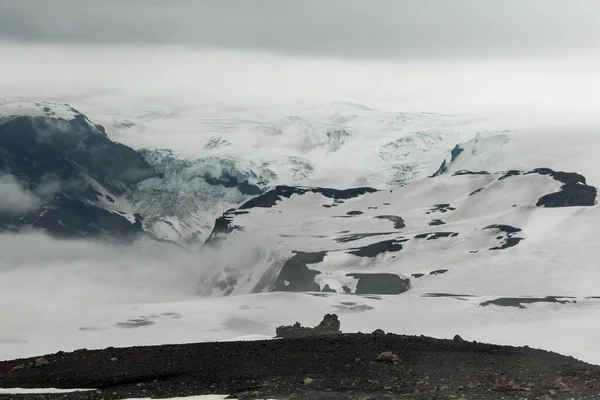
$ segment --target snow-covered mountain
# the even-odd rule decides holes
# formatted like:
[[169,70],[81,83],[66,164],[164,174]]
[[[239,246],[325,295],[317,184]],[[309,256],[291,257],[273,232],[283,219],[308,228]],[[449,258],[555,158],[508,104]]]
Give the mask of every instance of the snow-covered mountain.
[[3,231],[13,231],[25,228],[40,229],[55,235],[67,237],[80,237],[106,235],[123,237],[142,232],[141,216],[135,212],[126,198],[137,183],[156,175],[154,169],[129,147],[114,142],[109,139],[103,127],[92,123],[88,118],[68,105],[46,103],[4,102],[0,104],[0,171],[3,189],[1,194],[0,227]]
[[[185,157],[171,150],[143,148],[136,150],[111,140],[112,134],[123,129],[135,129],[141,122],[128,121],[111,127],[111,135],[71,106],[57,103],[1,100],[0,105],[0,145],[3,150],[3,182],[12,192],[29,199],[29,207],[17,207],[3,215],[2,230],[13,231],[26,227],[41,228],[53,234],[72,237],[120,234],[144,233],[156,239],[174,242],[187,247],[198,247],[211,233],[214,219],[226,209],[239,206],[251,197],[261,194],[279,184],[303,185],[323,181],[322,174],[333,166],[345,164],[346,156],[374,162],[359,180],[377,182],[381,188],[393,187],[434,173],[448,149],[455,145],[460,135],[448,129],[420,129],[423,120],[435,120],[430,114],[386,114],[376,118],[373,110],[353,104],[338,104],[322,112],[332,114],[329,123],[313,122],[301,117],[285,117],[261,129],[278,141],[301,140],[291,146],[299,151],[285,155],[246,156],[222,136],[210,136],[199,154]],[[357,132],[367,132],[371,129],[380,133],[374,153],[358,147]],[[336,187],[355,180],[352,170],[348,170]],[[324,180],[330,182],[337,180],[332,176]],[[232,127],[240,122],[233,120]],[[211,121],[223,125],[223,121]]]
[[[234,248],[240,243],[248,243],[259,236],[261,242],[247,256],[237,257],[216,270],[210,270],[201,285],[201,293],[217,295],[241,294],[271,291],[302,291],[368,294],[400,294],[414,287],[421,291],[463,293],[469,289],[465,284],[481,264],[496,263],[499,258],[512,259],[503,267],[503,272],[519,280],[520,284],[513,282],[502,287],[534,287],[533,282],[526,282],[520,269],[526,268],[529,275],[537,268],[541,276],[546,265],[522,265],[518,256],[544,251],[552,234],[539,229],[535,222],[544,218],[547,224],[556,224],[565,218],[565,212],[573,214],[569,227],[582,223],[595,211],[597,190],[580,175],[541,168],[530,171],[511,170],[503,173],[460,171],[453,174],[423,179],[396,189],[357,188],[345,190],[280,186],[227,212],[216,221],[215,228],[208,242],[223,249]],[[492,286],[476,288],[487,293]],[[494,286],[500,279],[493,273]]]
[[166,150],[136,150],[111,140],[102,126],[93,123],[84,115],[68,105],[46,102],[2,101],[0,105],[0,183],[3,189],[0,213],[0,229],[10,232],[25,229],[41,229],[53,235],[64,237],[83,237],[94,236],[131,238],[144,233],[155,239],[171,241],[183,245],[198,245],[212,229],[211,207],[238,205],[252,195],[261,194],[266,189],[270,172],[261,167],[221,157],[209,157],[199,160],[184,160]]

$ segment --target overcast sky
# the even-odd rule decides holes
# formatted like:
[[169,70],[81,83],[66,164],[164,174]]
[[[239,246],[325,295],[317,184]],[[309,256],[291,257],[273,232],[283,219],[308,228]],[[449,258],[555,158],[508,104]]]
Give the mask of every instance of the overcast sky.
[[437,55],[442,56],[463,55],[529,55],[594,51],[600,48],[600,1],[596,0],[99,0],[0,0],[0,38],[28,42],[65,42],[119,44],[151,44],[182,45],[203,48],[220,48],[337,56],[408,56]]

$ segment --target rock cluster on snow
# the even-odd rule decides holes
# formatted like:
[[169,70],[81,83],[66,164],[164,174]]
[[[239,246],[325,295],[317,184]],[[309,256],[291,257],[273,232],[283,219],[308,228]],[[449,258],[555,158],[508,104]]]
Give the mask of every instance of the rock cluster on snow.
[[294,325],[280,326],[276,328],[276,337],[281,338],[290,338],[307,337],[328,335],[341,333],[339,320],[337,314],[326,314],[320,324],[314,327],[315,328],[303,327],[298,321]]

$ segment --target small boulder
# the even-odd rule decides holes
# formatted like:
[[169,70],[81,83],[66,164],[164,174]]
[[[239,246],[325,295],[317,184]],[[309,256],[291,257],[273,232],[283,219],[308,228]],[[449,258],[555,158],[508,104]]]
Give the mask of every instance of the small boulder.
[[336,314],[326,314],[320,324],[317,327],[313,328],[321,333],[326,334],[336,334],[341,333],[340,326],[340,322]]
[[385,331],[381,329],[377,329],[372,332],[372,335],[378,335],[376,336],[385,335]]
[[457,335],[456,334],[453,338],[453,341],[456,342],[463,342],[465,341],[461,336]]
[[393,353],[389,351],[387,352],[382,352],[376,359],[376,361],[382,361],[389,362],[393,362],[398,360],[398,357]]
[[307,385],[311,384],[314,380],[312,378],[308,377],[304,379],[304,384]]
[[47,365],[51,364],[50,363],[46,358],[42,357],[40,357],[35,360],[33,364],[34,367],[41,367]]
[[12,369],[11,367],[11,372],[14,372],[22,370],[25,368],[25,364],[20,364],[16,366],[15,365]]

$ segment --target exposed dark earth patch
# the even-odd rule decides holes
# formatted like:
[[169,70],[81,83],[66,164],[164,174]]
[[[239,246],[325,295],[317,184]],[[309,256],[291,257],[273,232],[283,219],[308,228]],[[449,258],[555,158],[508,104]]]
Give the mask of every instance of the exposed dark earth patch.
[[[211,185],[216,186],[220,185],[227,188],[231,188],[235,187],[242,193],[246,195],[254,196],[259,195],[264,193],[263,189],[256,185],[249,183],[248,180],[239,181],[237,177],[224,173],[218,177],[214,177],[207,173],[202,177],[206,182]],[[196,177],[191,177],[188,181],[195,178]]]
[[551,296],[537,298],[533,297],[520,297],[512,298],[508,297],[504,298],[500,298],[483,302],[479,306],[483,306],[494,305],[504,307],[512,307],[525,308],[525,304],[544,303],[571,304],[577,303],[576,302],[573,297],[558,296],[560,297]]
[[293,336],[277,340],[205,343],[84,350],[68,353],[62,352],[26,359],[0,362],[0,388],[96,388],[92,391],[37,395],[0,395],[0,399],[44,400],[113,400],[131,398],[168,398],[223,393],[242,399],[288,398],[333,400],[384,399],[407,398],[419,400],[464,399],[508,400],[527,399],[559,400],[593,398],[600,392],[600,368],[559,354],[525,347],[502,346],[472,342],[458,338],[451,340],[436,339],[423,336],[404,336],[386,333],[374,326],[372,334],[342,334],[337,315],[328,314],[319,325],[310,329],[297,324],[277,328],[279,333]]
[[227,234],[231,233],[235,230],[243,231],[243,227],[233,224],[233,219],[236,212],[239,211],[232,209],[225,212],[222,216],[218,217],[215,221],[213,229],[210,234],[208,238],[206,239],[205,244],[217,244],[225,238]]
[[504,232],[508,234],[512,234],[517,233],[523,231],[519,228],[517,228],[509,225],[499,224],[493,224],[495,225],[490,225],[484,228],[485,229],[496,229],[501,232]]
[[390,221],[394,223],[394,228],[397,229],[402,229],[406,227],[405,222],[403,218],[398,216],[392,215],[379,215],[381,216],[376,216],[373,218],[380,219],[385,219]]
[[475,175],[490,175],[490,173],[486,171],[473,171],[465,170],[461,170],[454,173],[453,176]]
[[306,252],[294,251],[295,255],[287,260],[284,264],[275,282],[269,291],[278,291],[301,292],[308,291],[319,292],[321,289],[314,279],[316,275],[320,274],[320,271],[309,269],[306,264],[313,264],[322,262],[327,252],[327,251],[310,253]]
[[325,284],[323,288],[322,287],[321,292],[332,293],[336,293],[337,291],[329,286],[329,284]]
[[411,277],[417,278],[417,279],[422,277],[426,274],[420,273],[413,273],[415,274],[411,274]]
[[510,170],[498,179],[503,180],[515,176],[534,174],[547,175],[564,184],[559,192],[548,194],[540,198],[535,206],[548,208],[582,206],[592,206],[596,204],[597,190],[595,187],[587,185],[585,177],[577,173],[557,171],[547,168],[538,168],[528,172],[524,172],[516,170]]
[[485,189],[483,188],[479,188],[481,189],[478,189],[469,194],[469,196],[472,196],[481,192]]
[[435,240],[441,238],[457,237],[459,234],[455,232],[435,232],[433,233],[427,233],[419,234],[415,236],[415,239],[420,239]]
[[476,296],[470,295],[459,294],[441,293],[427,293],[422,296],[422,297],[426,297],[445,298],[465,298],[474,297]]
[[393,240],[388,240],[371,244],[360,248],[356,248],[349,251],[347,253],[360,257],[366,257],[373,258],[380,254],[388,252],[395,252],[399,251],[403,249],[402,243],[408,241],[408,239],[391,239]]
[[498,180],[502,180],[506,179],[510,177],[522,175],[522,172],[518,170],[510,170],[505,173],[505,174],[501,176]]
[[491,248],[488,250],[501,250],[516,246],[523,240],[523,238],[514,236],[518,233],[521,232],[521,228],[516,228],[509,225],[498,224],[494,225],[490,225],[482,229],[485,230],[496,230],[500,232],[505,234],[505,236],[498,236],[497,239],[502,241],[500,245]]
[[[396,234],[396,232],[378,232],[374,233],[359,233],[346,235],[338,238],[333,239],[338,243],[342,243],[354,241],[369,237],[380,236],[388,235],[392,234]],[[345,233],[350,231],[344,231],[344,233]]]
[[305,263],[310,264],[319,263],[323,262],[324,259],[327,254],[327,251],[315,252],[309,252],[295,251],[296,250],[292,251],[296,256],[298,258],[304,262]]
[[351,277],[358,279],[355,294],[372,294],[393,295],[403,293],[410,289],[410,280],[396,274],[386,273],[349,273],[345,275]]
[[437,204],[432,206],[425,214],[440,213],[445,213],[447,212],[457,210],[449,204],[443,203],[445,204]]
[[544,175],[550,175],[554,180],[564,183],[559,192],[546,195],[539,199],[535,206],[548,208],[582,206],[592,206],[596,204],[597,190],[595,187],[587,185],[585,177],[577,173],[557,172],[547,168],[539,168],[529,172]]
[[446,269],[439,269],[437,270],[432,271],[431,270],[430,275],[438,275],[443,274],[449,271]]
[[129,321],[116,323],[115,326],[119,328],[135,328],[147,326],[155,324],[155,322],[147,319],[130,319]]
[[310,192],[314,193],[318,193],[328,198],[337,200],[341,203],[343,199],[349,199],[361,196],[367,193],[372,193],[377,191],[376,189],[366,187],[341,190],[326,188],[309,188],[286,186],[282,185],[248,201],[241,206],[240,209],[249,209],[258,207],[263,208],[270,208],[283,198],[289,198],[295,194],[302,195]]
[[350,211],[346,213],[348,214],[346,215],[351,216],[355,216],[365,214],[361,211]]
[[455,161],[458,156],[462,153],[463,153],[464,149],[457,144],[451,151],[451,159],[450,161],[451,163]]
[[523,238],[517,237],[508,237],[500,246],[496,246],[489,249],[492,250],[501,250],[516,246],[517,245],[523,240]]
[[437,226],[444,225],[447,223],[439,219],[434,219],[427,224],[431,226]]

